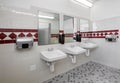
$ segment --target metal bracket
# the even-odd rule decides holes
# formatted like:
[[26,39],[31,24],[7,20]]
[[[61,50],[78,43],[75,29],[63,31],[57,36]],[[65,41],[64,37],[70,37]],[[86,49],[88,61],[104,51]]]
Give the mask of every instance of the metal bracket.
[[72,63],[76,63],[76,56],[71,54],[69,54],[70,59],[71,57]]
[[86,56],[90,56],[90,50],[88,49],[86,49],[86,54],[85,52]]
[[54,69],[55,62],[50,62],[42,60],[50,67],[50,71],[53,72],[54,72],[55,68]]

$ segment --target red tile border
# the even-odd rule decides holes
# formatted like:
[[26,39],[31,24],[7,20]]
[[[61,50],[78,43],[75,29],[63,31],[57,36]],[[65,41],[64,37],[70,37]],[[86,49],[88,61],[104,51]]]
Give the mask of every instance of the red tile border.
[[4,44],[11,43],[15,43],[16,40],[0,40],[0,44]]
[[32,34],[30,32],[25,36],[29,37],[32,37]]
[[2,40],[6,38],[8,36],[6,34],[2,32],[1,34],[0,32],[0,39]]
[[51,37],[56,37],[57,39],[59,34],[51,34]]
[[[0,40],[0,44],[4,44],[15,43],[17,41],[15,40]],[[34,42],[37,42],[38,40],[39,39],[34,39]]]
[[[87,32],[92,33],[95,32],[93,33],[105,32],[119,32],[119,30],[117,29],[113,30],[106,30],[94,31],[83,32],[84,33],[89,33]],[[81,33],[82,33],[82,32],[81,32]]]
[[64,37],[73,37],[73,33],[68,33],[64,35],[66,36]]
[[37,31],[34,35],[35,38],[38,38],[38,33]]
[[59,30],[59,33],[64,33],[64,30]]
[[37,42],[38,40],[39,39],[34,39],[34,42]]
[[[0,44],[13,43],[15,43],[15,37],[19,36],[20,37],[26,36],[29,37],[27,36],[31,37],[30,36],[34,37],[34,42],[37,42],[38,40],[38,34],[37,29],[6,29],[0,28]],[[118,33],[119,35],[119,30],[117,29],[113,30],[106,30],[96,31],[82,32],[78,31],[77,33],[80,33],[82,36],[82,38],[105,38],[105,35],[110,34],[114,34],[118,36],[119,39]],[[74,34],[72,33],[68,33],[64,35],[66,36],[64,37],[73,37]],[[51,34],[52,39],[54,37],[56,37],[57,38],[59,34]],[[64,30],[59,30],[59,33],[64,33]],[[11,32],[11,34],[6,34],[9,32]],[[19,34],[15,33],[18,32],[19,32]],[[25,32],[28,32],[26,35]],[[10,39],[8,39],[9,36]]]
[[4,40],[0,40],[0,44],[4,44]]
[[25,34],[23,32],[19,34],[18,37],[25,37]]
[[11,39],[14,39],[18,36],[16,34],[12,32],[9,36]]

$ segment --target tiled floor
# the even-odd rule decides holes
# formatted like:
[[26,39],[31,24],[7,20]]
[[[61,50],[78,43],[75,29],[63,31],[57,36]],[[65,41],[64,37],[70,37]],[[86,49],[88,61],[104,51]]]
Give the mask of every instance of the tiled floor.
[[57,76],[47,81],[43,82],[44,83],[120,83],[120,70],[106,66],[95,62],[94,62],[91,61],[87,63],[82,65],[67,72],[63,74]]

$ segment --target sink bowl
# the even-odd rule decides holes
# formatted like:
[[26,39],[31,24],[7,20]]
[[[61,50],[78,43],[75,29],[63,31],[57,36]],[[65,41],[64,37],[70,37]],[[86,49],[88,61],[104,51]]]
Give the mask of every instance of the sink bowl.
[[86,49],[84,49],[78,46],[73,46],[75,47],[66,47],[65,46],[64,51],[69,54],[76,55],[86,52]]
[[92,49],[97,47],[97,44],[92,43],[88,42],[84,43],[83,41],[80,45],[80,47],[87,49]]
[[48,62],[51,62],[62,59],[67,57],[67,55],[63,52],[60,50],[54,50],[50,51],[42,51],[41,54],[41,59],[42,59]]

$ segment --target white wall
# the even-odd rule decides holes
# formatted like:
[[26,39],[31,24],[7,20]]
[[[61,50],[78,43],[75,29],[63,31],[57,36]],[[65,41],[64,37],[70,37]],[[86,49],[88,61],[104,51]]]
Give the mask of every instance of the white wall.
[[[119,23],[120,17],[120,9],[119,11],[120,5],[120,0],[99,0],[94,6],[91,11],[91,20],[93,21],[94,27],[93,25],[93,30],[107,30],[116,29],[120,29],[120,21]],[[95,42],[99,45],[99,46],[97,50],[93,52],[92,51],[92,56],[91,56],[93,60],[99,62],[113,67],[120,68],[120,42],[119,38],[117,42],[108,42],[104,40],[106,39],[90,39]]]
[[120,9],[119,11],[120,5],[120,0],[98,0],[95,4],[91,10],[91,19],[95,21],[106,19],[108,18],[120,16]]
[[64,33],[73,33],[73,19],[71,18],[64,21],[64,27],[63,25],[64,29]]
[[93,21],[93,28],[94,32],[96,30],[106,30],[115,29],[119,29],[120,28],[120,24],[119,19],[120,21],[120,16],[115,16],[117,17],[113,17],[101,20],[95,21]]
[[71,15],[75,15],[80,17],[89,19],[90,17],[90,9],[89,8],[85,8],[80,6],[73,3],[69,0],[2,0],[0,4],[6,5],[19,7],[22,8],[27,8],[28,9],[32,7],[30,6],[32,6],[48,9],[53,11],[65,13],[69,15],[70,14]]
[[82,32],[86,32],[90,30],[89,21],[88,20],[80,19],[80,31]]
[[[46,80],[55,76],[59,74],[67,71],[88,61],[89,61],[89,57],[82,56],[78,56],[77,60],[77,64],[71,64],[71,62],[69,58],[62,60],[58,62],[57,63],[55,67],[56,71],[53,73],[50,72],[48,67],[40,58],[40,51],[45,50],[46,50],[50,47],[56,48],[60,48],[65,45],[54,44],[56,45],[44,46],[38,46],[37,43],[34,43],[34,47],[31,49],[27,50],[16,50],[15,48],[15,44],[1,44],[0,47],[0,83],[41,83]],[[31,11],[36,14],[37,12],[35,8],[44,8],[47,9],[61,13],[64,13],[69,15],[73,15],[84,18],[89,19],[90,17],[90,9],[87,9],[83,7],[78,6],[70,2],[68,1],[70,0],[0,0],[0,4],[1,4],[4,6],[8,6],[8,8],[11,8],[19,10],[19,9],[25,12],[27,12],[25,11],[31,12]],[[37,18],[35,17],[20,15],[13,14],[6,12],[0,12],[0,28],[26,28],[31,29],[29,28],[36,29],[37,29]],[[34,71],[30,71],[30,66],[32,65],[36,65],[36,70]],[[34,10],[35,9],[35,12]]]
[[[76,43],[71,43],[63,45],[57,44],[52,45],[38,46],[37,43],[34,43],[34,45],[32,49],[18,50],[15,48],[15,44],[10,44],[0,45],[0,77],[0,83],[42,83],[42,82],[51,78],[57,75],[65,72],[73,68],[89,61],[90,60],[89,57],[86,57],[85,54],[80,55],[82,56],[77,56],[77,63],[72,65],[71,60],[69,57],[65,59],[61,60],[57,62],[56,61],[55,68],[55,72],[51,73],[48,66],[40,59],[40,51],[46,50],[51,47],[55,49],[61,48],[61,49],[65,46],[69,46],[74,44]],[[30,66],[32,65],[36,65],[36,70],[32,71],[30,71]]]
[[[0,22],[1,23],[0,28],[2,27],[3,28],[7,26],[8,24],[8,27],[18,27],[18,28],[23,26],[24,27],[32,28],[33,27],[37,29],[37,18],[35,17],[33,17],[25,15],[15,14],[7,11],[3,12],[4,10],[5,9],[1,10],[1,8],[2,7],[7,7],[7,8],[12,10],[12,9],[22,12],[20,11],[25,12],[36,14],[39,12],[36,10],[44,10],[44,9],[48,10],[52,12],[59,13],[63,13],[68,15],[77,16],[83,18],[90,19],[90,10],[89,8],[85,8],[80,6],[73,3],[69,0],[51,0],[53,1],[49,0],[29,0],[31,1],[27,0],[1,0],[0,3],[0,11],[1,11],[0,14],[1,17]],[[5,24],[7,23],[7,25]]]
[[12,12],[13,10],[17,10],[17,12],[22,12],[33,13],[33,12],[27,9],[20,8],[22,9],[18,8],[20,9],[16,8],[11,8],[7,7],[3,8],[0,7],[0,28],[13,28],[26,29],[24,28],[33,29],[37,29],[37,17],[29,15],[26,15],[18,13]]

